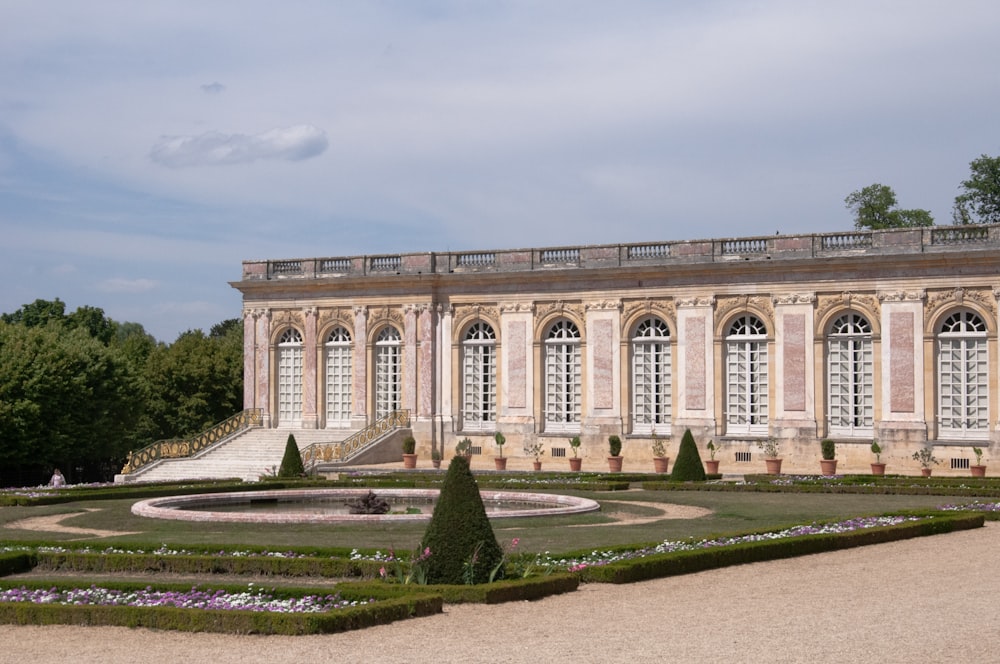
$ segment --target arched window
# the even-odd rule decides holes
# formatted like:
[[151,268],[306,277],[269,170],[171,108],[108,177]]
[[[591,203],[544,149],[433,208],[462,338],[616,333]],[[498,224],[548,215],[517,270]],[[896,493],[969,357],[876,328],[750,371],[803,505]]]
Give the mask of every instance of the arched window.
[[496,425],[496,336],[493,328],[487,322],[476,322],[470,326],[462,342],[462,367],[463,395],[462,428],[466,430],[494,430]]
[[579,432],[581,423],[582,383],[580,333],[576,325],[566,320],[559,320],[550,327],[544,343],[545,389],[545,431],[562,432]]
[[859,314],[849,313],[838,317],[831,326],[827,338],[827,369],[828,427],[830,435],[850,437],[872,437],[874,418],[874,391],[872,330],[869,321]]
[[938,351],[937,358],[939,438],[984,440],[988,437],[989,397],[987,330],[985,322],[976,313],[969,311],[960,311],[947,316],[939,327],[937,338]]
[[754,315],[745,315],[736,319],[729,328],[725,344],[727,435],[739,434],[764,435],[768,433],[768,365],[766,325]]
[[289,328],[281,334],[278,344],[277,370],[278,378],[278,420],[280,424],[291,425],[301,422],[302,412],[303,354],[303,346],[301,334],[295,328]]
[[375,418],[379,419],[401,408],[401,351],[402,341],[399,331],[391,326],[386,326],[378,334],[375,345]]
[[641,321],[636,328],[632,341],[632,432],[647,434],[654,431],[659,435],[669,435],[671,423],[671,385],[672,375],[670,332],[666,323],[654,316]]
[[342,326],[337,326],[330,333],[325,340],[326,368],[326,426],[331,427],[349,427],[351,416],[352,382],[352,342],[350,332]]

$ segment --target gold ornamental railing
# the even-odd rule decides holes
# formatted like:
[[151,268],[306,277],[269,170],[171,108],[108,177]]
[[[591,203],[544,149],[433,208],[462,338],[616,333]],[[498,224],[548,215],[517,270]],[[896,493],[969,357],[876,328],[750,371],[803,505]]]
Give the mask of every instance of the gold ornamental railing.
[[339,442],[314,443],[301,450],[301,455],[304,468],[308,471],[319,463],[330,462],[343,462],[349,460],[397,429],[409,427],[409,410],[396,410]]
[[155,462],[162,459],[190,457],[238,433],[261,424],[262,410],[258,408],[245,410],[188,439],[170,439],[158,441],[137,451],[130,451],[121,473],[130,474]]

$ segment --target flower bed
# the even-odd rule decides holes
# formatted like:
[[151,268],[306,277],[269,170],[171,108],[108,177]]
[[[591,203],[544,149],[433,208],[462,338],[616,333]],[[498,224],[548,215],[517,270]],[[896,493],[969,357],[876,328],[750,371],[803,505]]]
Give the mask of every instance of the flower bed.
[[578,573],[585,582],[623,583],[688,573],[732,565],[791,557],[983,526],[984,516],[975,514],[944,515],[864,517],[835,522],[812,524],[780,530],[703,540],[668,541],[647,547],[631,549],[625,548],[591,552],[554,559],[540,558],[537,563],[566,569]]
[[404,596],[382,593],[380,599],[378,589],[371,589],[369,595],[361,596],[346,591],[335,595],[316,595],[314,590],[286,589],[279,591],[230,586],[207,588],[164,585],[154,589],[142,584],[110,583],[80,589],[70,584],[27,583],[19,585],[0,584],[0,622],[18,624],[111,625],[192,631],[274,634],[307,634],[337,632],[442,612],[442,596],[426,592],[414,592]]

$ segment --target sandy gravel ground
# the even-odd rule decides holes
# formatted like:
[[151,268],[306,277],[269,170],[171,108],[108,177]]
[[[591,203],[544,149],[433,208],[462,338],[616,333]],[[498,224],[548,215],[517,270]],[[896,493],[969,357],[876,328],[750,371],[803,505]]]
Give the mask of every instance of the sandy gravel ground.
[[582,663],[635,662],[994,662],[1000,649],[1000,578],[993,565],[1000,547],[1000,523],[977,530],[733,568],[623,586],[585,585],[576,593],[537,601],[491,606],[451,606],[440,615],[344,634],[302,637],[190,634],[119,628],[27,627],[0,626],[0,662],[119,662],[298,663],[312,661],[361,662],[578,662]]

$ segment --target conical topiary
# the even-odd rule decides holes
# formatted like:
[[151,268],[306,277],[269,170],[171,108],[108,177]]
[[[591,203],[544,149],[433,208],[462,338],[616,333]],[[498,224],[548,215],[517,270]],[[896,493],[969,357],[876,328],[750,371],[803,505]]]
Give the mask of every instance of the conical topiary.
[[301,456],[293,434],[289,434],[284,453],[278,473],[278,477],[286,478],[303,476],[305,472]]
[[671,477],[671,481],[706,481],[706,473],[691,431],[687,429],[683,435]]
[[[425,563],[427,582],[433,584],[459,584],[488,582],[493,571],[503,562],[503,551],[497,542],[480,495],[479,488],[470,470],[468,460],[462,456],[456,456],[451,461],[440,491],[439,497],[421,544],[421,551],[429,549],[430,553]],[[502,578],[504,570],[500,569],[494,579]]]

